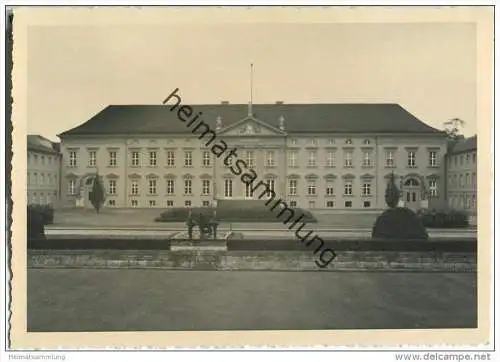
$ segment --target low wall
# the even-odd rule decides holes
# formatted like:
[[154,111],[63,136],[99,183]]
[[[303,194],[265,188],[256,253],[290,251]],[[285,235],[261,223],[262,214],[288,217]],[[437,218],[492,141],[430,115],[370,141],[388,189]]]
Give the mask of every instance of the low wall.
[[338,252],[336,258],[325,268],[319,268],[315,262],[318,258],[309,251],[175,251],[153,250],[148,251],[132,250],[41,250],[28,250],[28,268],[148,268],[183,270],[257,270],[280,271],[400,271],[475,272],[477,268],[476,253],[466,252],[445,252],[437,251],[415,252],[393,251],[350,251]]

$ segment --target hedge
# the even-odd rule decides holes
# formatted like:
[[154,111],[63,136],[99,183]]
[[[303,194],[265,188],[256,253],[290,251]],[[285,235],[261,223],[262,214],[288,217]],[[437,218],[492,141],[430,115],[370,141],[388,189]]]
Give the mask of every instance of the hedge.
[[424,226],[430,228],[455,228],[468,227],[469,225],[468,215],[464,212],[455,210],[443,211],[436,212],[432,211],[422,210],[417,213],[423,225]]
[[47,205],[30,204],[29,206],[28,204],[28,212],[32,211],[33,212],[39,213],[42,217],[45,225],[52,224],[53,224],[54,220],[54,209],[51,204]]

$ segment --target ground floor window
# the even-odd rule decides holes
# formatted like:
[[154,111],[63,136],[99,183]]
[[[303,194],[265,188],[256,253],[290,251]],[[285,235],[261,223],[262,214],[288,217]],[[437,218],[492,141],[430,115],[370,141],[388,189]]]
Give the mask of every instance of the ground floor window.
[[203,207],[207,207],[210,206],[210,202],[208,201],[203,201],[202,204]]
[[138,207],[139,203],[138,204],[138,200],[133,199],[132,201],[131,199],[131,203],[132,207]]
[[326,204],[327,208],[331,208],[335,207],[335,202],[333,201],[327,201]]
[[345,205],[346,208],[351,208],[352,206],[352,201],[345,201],[344,205]]
[[154,200],[149,200],[149,206],[152,207],[156,206],[156,201]]
[[290,207],[294,207],[293,208],[297,207],[297,202],[293,200],[291,201],[290,202]]
[[191,205],[191,201],[190,200],[186,200],[185,202],[185,206],[188,207],[192,206]]
[[364,208],[368,208],[371,207],[371,202],[369,201],[364,201],[363,206]]
[[109,200],[108,203],[109,206],[116,206],[116,201],[114,200]]
[[173,200],[167,200],[166,203],[167,207],[173,207],[174,205],[174,204]]

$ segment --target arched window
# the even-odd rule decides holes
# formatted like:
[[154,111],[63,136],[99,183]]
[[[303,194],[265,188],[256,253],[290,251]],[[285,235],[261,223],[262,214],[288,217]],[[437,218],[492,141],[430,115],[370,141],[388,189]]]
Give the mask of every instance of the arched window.
[[404,185],[407,186],[419,186],[419,182],[415,179],[413,178],[411,178],[406,181],[405,181]]

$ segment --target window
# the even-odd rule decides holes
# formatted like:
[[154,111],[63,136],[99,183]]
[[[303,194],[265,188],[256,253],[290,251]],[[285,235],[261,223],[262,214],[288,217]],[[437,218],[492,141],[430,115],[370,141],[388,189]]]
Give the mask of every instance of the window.
[[332,208],[335,207],[335,202],[333,201],[327,201],[326,203],[326,207],[328,208]]
[[148,183],[149,183],[149,188],[148,190],[150,195],[154,195],[157,194],[157,183],[155,179],[150,179]]
[[203,154],[203,166],[210,166],[211,164],[211,156],[209,151],[204,151]]
[[95,167],[96,165],[96,151],[89,151],[89,161],[88,166],[91,167]]
[[275,180],[273,179],[268,179],[266,180],[267,188],[268,188],[270,192],[268,192],[268,197],[271,197],[272,194],[271,191],[275,192]]
[[45,157],[43,156],[41,156],[41,164],[44,165],[45,165]]
[[202,194],[205,195],[209,195],[210,193],[210,180],[202,180]]
[[[72,167],[77,167],[77,155],[76,151],[70,151],[69,156],[69,166]],[[35,156],[35,161],[36,159],[36,154]]]
[[33,181],[35,182],[33,182],[35,185],[38,184],[38,174],[35,172],[33,175]]
[[365,139],[363,142],[364,145],[369,145],[370,144],[370,140],[369,139]]
[[297,195],[297,180],[291,179],[293,180],[289,180],[289,195]]
[[333,151],[328,151],[327,158],[327,167],[335,167],[335,152]]
[[365,167],[370,167],[371,165],[371,153],[367,151],[366,151],[364,152],[363,153],[363,157],[362,166]]
[[[34,164],[36,165],[38,161],[38,155],[34,155],[33,158],[34,156]],[[76,152],[75,155],[76,157]],[[71,155],[71,152],[70,153]]]
[[352,206],[352,201],[346,201],[344,202],[345,208],[351,208]]
[[371,195],[371,183],[363,183],[362,192],[363,196],[367,196]]
[[347,140],[346,138],[345,144],[351,145],[352,143],[352,139],[348,138]]
[[474,193],[472,196],[472,208],[476,208],[476,196]]
[[369,201],[364,201],[363,203],[363,207],[366,208],[370,208],[371,206],[371,202]]
[[254,152],[252,151],[246,151],[246,163],[248,167],[249,168],[253,168],[255,167],[255,163]]
[[460,165],[463,165],[464,161],[464,157],[462,154],[460,157]]
[[109,200],[108,203],[109,206],[116,206],[116,201],[114,200]]
[[131,186],[131,194],[134,195],[138,195],[139,193],[139,186],[137,181],[132,181]]
[[316,195],[316,181],[314,180],[308,180],[307,189],[307,194],[310,195]]
[[167,200],[166,203],[167,207],[173,207],[174,205],[174,204],[173,200]]
[[40,176],[40,185],[44,185],[45,183],[45,178],[43,173],[41,173]]
[[311,139],[311,145],[316,146],[318,144],[318,140],[316,139]]
[[138,207],[139,203],[138,204],[138,200],[133,199],[132,201],[131,199],[131,203],[132,207]]
[[149,165],[153,167],[156,167],[157,165],[157,152],[155,151],[150,151],[149,154]]
[[205,207],[209,207],[210,206],[210,202],[206,200],[202,202],[202,206]]
[[185,204],[185,207],[191,207],[192,203],[191,204],[191,200],[186,200],[184,204]]
[[192,180],[190,179],[185,179],[184,182],[184,194],[187,195],[191,195],[192,193]]
[[459,187],[463,187],[464,186],[463,181],[463,176],[461,173],[459,176]]
[[437,167],[437,152],[435,151],[429,151],[429,166],[432,167]]
[[290,207],[294,208],[297,207],[297,202],[293,200],[291,201],[290,202]]
[[326,186],[326,195],[329,196],[334,196],[335,192],[334,191],[334,186],[333,182],[329,181]]
[[416,152],[414,151],[408,151],[408,167],[416,167]]
[[468,186],[471,184],[470,174],[468,173],[466,173],[465,180],[465,185]]
[[290,142],[291,145],[296,145],[297,144],[297,140],[295,139],[291,139]]
[[350,195],[354,194],[352,192],[352,182],[350,181],[346,181],[344,185],[344,195]]
[[466,162],[464,163],[469,164],[470,155],[468,154],[467,153],[465,157],[466,161]]
[[472,184],[473,188],[476,188],[477,179],[476,178],[476,174],[474,171],[472,174]]
[[315,207],[315,201],[309,201],[308,203],[309,209],[314,209]]
[[225,197],[232,197],[233,191],[233,183],[231,179],[225,179],[224,186],[224,193]]
[[245,197],[249,198],[254,196],[253,195],[252,183],[245,183]]
[[111,195],[116,195],[116,184],[117,186],[116,180],[109,180],[108,183],[108,194]]
[[353,163],[352,162],[352,151],[345,151],[344,154],[344,166],[347,167],[352,167]]
[[75,195],[76,193],[76,181],[75,179],[71,179],[70,181],[69,179],[68,190],[69,195]]
[[131,160],[132,166],[136,166],[135,167],[139,166],[139,152],[135,151],[131,153]]
[[117,165],[117,152],[115,151],[109,151],[109,161],[108,165],[111,167],[116,167]]
[[476,153],[473,153],[472,156],[472,163],[475,164],[476,162]]
[[331,145],[335,144],[335,140],[333,139],[329,139],[328,141],[329,145]]
[[172,179],[166,181],[166,191],[167,195],[173,195],[174,193],[175,188],[175,184],[174,180],[170,180]]
[[316,151],[309,151],[308,154],[308,167],[316,167],[317,165],[317,155]]
[[191,165],[192,167],[192,151],[185,151],[184,160],[184,166],[190,167]]
[[154,200],[149,200],[149,206],[151,207],[155,207],[156,205],[156,201]]
[[437,185],[437,181],[435,180],[429,180],[429,195],[432,196],[437,196],[438,194]]
[[275,152],[273,151],[267,151],[266,156],[266,166],[269,167],[274,167],[275,165]]
[[174,167],[175,165],[175,155],[174,151],[167,151],[167,166],[170,167]]
[[289,151],[288,156],[288,166],[291,167],[297,167],[297,151]]

